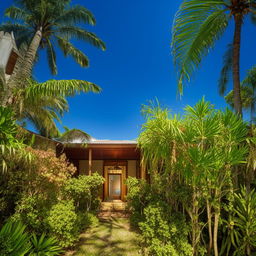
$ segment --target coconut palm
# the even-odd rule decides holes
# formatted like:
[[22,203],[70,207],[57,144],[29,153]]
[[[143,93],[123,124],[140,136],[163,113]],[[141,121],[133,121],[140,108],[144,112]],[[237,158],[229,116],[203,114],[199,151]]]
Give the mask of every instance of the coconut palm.
[[[12,105],[14,116],[19,122],[27,123],[28,122],[32,123],[38,132],[42,135],[48,137],[59,137],[60,133],[56,125],[55,121],[60,121],[60,117],[69,109],[68,103],[66,97],[75,95],[81,93],[86,93],[91,92],[98,93],[102,90],[100,87],[93,83],[81,80],[51,80],[41,83],[36,82],[33,78],[26,81],[26,86],[23,88],[15,88],[13,95],[16,103]],[[3,89],[1,90],[0,97],[4,98],[4,94],[9,92],[5,90],[7,83],[5,79],[5,76],[0,74],[0,85]]]
[[12,6],[5,11],[5,15],[10,18],[12,22],[8,22],[0,26],[0,30],[6,31],[8,32],[13,31],[18,45],[28,45],[24,55],[21,56],[19,61],[21,65],[16,65],[14,72],[8,83],[9,90],[14,88],[15,84],[20,83],[20,88],[24,82],[24,78],[30,77],[34,62],[39,49],[46,49],[50,69],[53,74],[57,73],[56,55],[55,48],[56,44],[61,49],[65,56],[71,56],[81,67],[87,67],[89,63],[87,56],[73,45],[71,41],[73,38],[90,44],[105,51],[105,45],[95,34],[86,30],[76,24],[84,24],[95,25],[96,21],[92,13],[85,8],[77,5],[73,6],[70,5],[71,0],[61,0],[57,1],[53,0],[17,0],[15,6]]
[[18,90],[16,95],[18,98],[19,105],[15,112],[16,114],[16,118],[20,121],[30,121],[35,127],[40,134],[47,137],[59,137],[60,134],[55,122],[56,121],[60,122],[60,118],[64,113],[68,111],[69,107],[67,102],[66,97],[81,93],[93,92],[97,93],[101,91],[100,87],[92,83],[80,80],[50,80],[43,83],[39,83],[31,79],[29,85],[24,89]]
[[234,101],[234,108],[237,113],[242,115],[242,105],[240,91],[240,56],[241,34],[242,25],[244,20],[247,15],[251,15],[255,22],[256,0],[184,0],[176,15],[173,27],[173,37],[172,48],[175,62],[178,68],[179,76],[179,83],[178,81],[179,91],[182,93],[184,81],[189,81],[192,73],[197,69],[203,58],[209,51],[223,34],[231,21],[234,20],[235,26],[232,48],[232,67],[233,79]]
[[[256,67],[254,67],[248,71],[247,74],[246,78],[242,81],[241,88],[241,90],[242,108],[250,111],[251,121],[251,123],[255,122],[255,114],[256,94]],[[234,93],[232,89],[225,97],[226,102],[233,108],[234,107],[233,98]]]

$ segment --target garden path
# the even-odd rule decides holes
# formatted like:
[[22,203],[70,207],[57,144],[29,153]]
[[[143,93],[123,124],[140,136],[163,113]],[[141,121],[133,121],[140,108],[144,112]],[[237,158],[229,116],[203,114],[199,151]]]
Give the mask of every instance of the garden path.
[[108,218],[102,218],[97,226],[94,227],[82,234],[81,234],[79,243],[76,251],[68,253],[66,256],[124,256],[133,256],[142,255],[140,251],[139,242],[139,238],[137,234],[130,227],[130,223],[128,218],[122,218],[112,216]]

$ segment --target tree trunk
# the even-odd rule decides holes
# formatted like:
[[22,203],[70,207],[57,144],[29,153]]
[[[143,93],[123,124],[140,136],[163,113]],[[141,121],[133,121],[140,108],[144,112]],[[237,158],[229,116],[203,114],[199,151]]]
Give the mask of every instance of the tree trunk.
[[13,94],[13,89],[16,88],[22,88],[26,87],[26,79],[28,79],[31,75],[34,62],[40,43],[42,39],[42,29],[40,28],[35,34],[31,42],[25,55],[20,57],[21,59],[18,60],[15,66],[14,72],[12,76],[10,78],[6,85],[6,90],[3,97],[1,105],[5,106],[14,105],[15,103],[15,97]]
[[209,240],[208,251],[208,256],[212,255],[211,254],[213,242],[212,231],[212,216],[211,207],[209,201],[209,199],[206,200],[207,207],[207,211],[208,225]]
[[237,114],[241,115],[242,117],[242,105],[240,87],[240,52],[241,38],[241,34],[242,22],[243,22],[242,18],[242,14],[235,14],[234,18],[235,22],[235,28],[233,46],[233,82],[234,102],[234,108]]
[[219,197],[220,193],[219,192],[221,191],[216,191],[215,195],[216,201],[216,205],[214,211],[214,222],[213,239],[214,255],[217,256],[218,256],[218,229],[220,214],[220,201]]
[[192,226],[192,240],[193,256],[197,256],[198,254],[198,245],[200,237],[200,233],[199,218],[199,210],[198,193],[195,187],[193,188],[192,205],[192,212],[191,216]]

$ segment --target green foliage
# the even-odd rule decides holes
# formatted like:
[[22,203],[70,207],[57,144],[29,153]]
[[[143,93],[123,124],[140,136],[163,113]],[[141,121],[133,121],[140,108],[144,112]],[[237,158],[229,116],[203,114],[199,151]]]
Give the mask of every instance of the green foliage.
[[151,193],[149,184],[144,180],[133,178],[135,177],[128,177],[127,181],[126,182],[128,189],[127,197],[128,205],[131,210],[132,213],[131,218],[131,224],[138,227],[138,223],[143,220],[143,213],[144,209],[150,201],[150,197]]
[[24,194],[21,198],[17,203],[17,205],[15,209],[15,213],[12,217],[13,220],[18,221],[22,221],[28,228],[30,230],[39,234],[43,231],[41,230],[47,230],[47,227],[44,221],[45,217],[53,203],[53,202],[49,201],[45,201],[43,197],[39,195],[30,195]]
[[245,255],[249,256],[256,252],[256,194],[255,190],[248,192],[244,186],[239,193],[235,193],[234,196],[233,207],[228,220],[223,220],[225,235],[226,236],[222,244],[222,255],[229,255],[230,251],[234,250],[233,255],[238,255],[240,256]]
[[0,170],[4,173],[7,171],[11,164],[12,163],[8,160],[11,158],[15,157],[26,161],[29,162],[31,158],[31,155],[26,153],[24,149],[24,146],[22,142],[17,140],[15,136],[16,136],[17,130],[17,126],[14,119],[12,110],[8,108],[0,106]]
[[0,106],[0,144],[3,145],[9,145],[13,143],[17,142],[15,138],[17,127],[15,121],[13,117],[13,113],[11,109]]
[[58,246],[58,241],[54,238],[49,238],[44,234],[43,234],[39,237],[37,237],[34,233],[30,239],[32,247],[30,250],[29,256],[54,256],[59,255],[64,252],[60,246]]
[[[146,119],[142,132],[139,137],[138,142],[143,155],[143,162],[150,173],[150,194],[155,196],[149,200],[154,201],[154,198],[160,202],[166,202],[169,206],[169,214],[178,213],[182,210],[184,215],[190,220],[191,228],[189,234],[194,253],[198,254],[202,247],[205,247],[205,240],[200,238],[204,235],[208,238],[208,235],[212,237],[218,235],[219,229],[219,220],[222,213],[222,202],[228,194],[232,192],[234,188],[233,181],[233,176],[238,174],[232,171],[239,166],[244,164],[248,153],[248,148],[246,144],[246,140],[248,131],[246,123],[236,115],[229,110],[221,111],[215,110],[211,104],[203,99],[194,106],[186,106],[184,118],[171,115],[168,109],[162,109],[159,105],[150,107],[144,107],[144,112]],[[136,185],[134,186],[135,196],[135,202],[139,201],[140,196],[136,194]],[[218,244],[216,238],[214,244],[215,253],[218,249]],[[209,248],[213,248],[213,240],[210,241]],[[206,235],[203,226],[208,231]],[[162,218],[167,221],[166,217]]]
[[192,74],[200,64],[202,59],[214,45],[217,40],[222,36],[228,24],[230,17],[226,12],[226,5],[224,0],[213,1],[199,0],[184,0],[179,9],[175,17],[173,28],[173,34],[172,45],[174,58],[179,72],[179,83],[178,83],[180,94],[183,90],[183,81],[189,81]]
[[50,231],[53,236],[58,240],[60,245],[63,247],[69,247],[71,246],[77,241],[79,232],[79,226],[77,225],[78,221],[78,217],[75,211],[75,207],[73,201],[65,201],[63,200],[52,207],[47,218],[47,222],[50,228]]
[[70,199],[74,200],[75,205],[78,210],[95,210],[98,208],[99,204],[98,197],[99,197],[98,192],[100,187],[104,182],[104,178],[100,175],[98,173],[94,173],[90,176],[88,176],[82,175],[77,178],[73,178],[66,181],[65,185],[63,188],[63,194],[66,199],[70,200]]
[[23,256],[27,254],[30,250],[31,246],[30,247],[29,236],[25,231],[26,226],[24,225],[20,222],[13,222],[10,220],[4,224],[0,231],[0,255],[3,256]]
[[149,250],[149,255],[155,255],[159,256],[170,255],[185,256],[192,255],[192,248],[187,239],[188,231],[184,220],[180,215],[178,218],[170,217],[170,213],[168,211],[168,205],[162,202],[153,202],[148,205],[144,210],[145,221],[139,223],[139,227],[142,233],[143,238]]
[[93,14],[84,7],[75,5],[70,6],[71,1],[54,1],[50,0],[46,1],[41,1],[33,0],[27,1],[25,0],[16,2],[15,5],[6,9],[5,14],[12,22],[8,22],[0,26],[0,30],[9,32],[13,31],[19,48],[22,45],[29,45],[33,37],[36,32],[35,28],[38,29],[41,27],[43,35],[40,44],[40,48],[46,50],[49,66],[52,74],[57,74],[57,59],[55,46],[58,45],[63,52],[65,56],[70,56],[81,66],[86,68],[89,64],[87,56],[73,45],[72,40],[75,39],[88,43],[105,51],[105,44],[93,33],[86,31],[81,25],[87,24],[91,25],[95,25],[96,22]]

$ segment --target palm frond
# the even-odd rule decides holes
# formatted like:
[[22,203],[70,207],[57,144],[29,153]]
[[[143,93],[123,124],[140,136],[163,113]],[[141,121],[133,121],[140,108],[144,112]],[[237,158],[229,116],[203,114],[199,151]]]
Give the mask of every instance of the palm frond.
[[224,54],[223,61],[223,66],[221,72],[220,78],[218,84],[219,90],[219,94],[223,96],[227,89],[227,85],[231,76],[232,67],[233,61],[233,44],[229,44],[227,47],[226,53]]
[[80,66],[84,67],[88,67],[89,65],[89,61],[86,55],[81,51],[72,45],[70,42],[63,38],[59,37],[58,38],[58,44],[61,49],[66,57],[70,55]]
[[19,20],[26,20],[28,18],[28,14],[24,9],[14,6],[12,6],[8,8],[5,11],[5,16],[6,16],[12,19]]
[[66,10],[64,12],[61,16],[56,19],[56,23],[73,25],[81,22],[86,24],[95,25],[96,23],[96,21],[92,13],[88,10],[82,6],[78,5],[74,6],[73,6]]
[[103,41],[97,37],[94,33],[86,31],[84,29],[73,26],[60,26],[58,30],[60,35],[65,38],[69,39],[73,38],[74,39],[78,39],[86,42],[94,46],[103,50],[106,50],[106,47]]
[[51,42],[49,41],[51,40],[47,40],[47,47],[46,45],[47,52],[47,56],[48,64],[50,68],[52,74],[55,75],[57,74],[56,56],[56,54],[53,46]]
[[91,136],[85,132],[81,130],[77,129],[73,129],[66,131],[57,139],[60,141],[64,143],[70,143],[75,142],[80,143],[84,143],[89,142],[87,141],[91,139]]
[[242,81],[242,85],[251,87],[252,88],[256,89],[256,66],[253,67],[248,71],[246,76],[244,80]]
[[229,17],[225,12],[225,2],[222,0],[185,0],[176,15],[173,27],[172,51],[175,62],[178,68],[178,76],[179,80],[178,85],[179,91],[182,95],[184,81],[189,81],[191,75],[198,67],[203,57],[208,53],[209,49],[213,47],[215,42],[223,33],[228,24]]
[[82,92],[86,93],[91,92],[98,93],[102,90],[101,89],[100,87],[93,83],[81,80],[49,80],[47,81],[42,83],[38,83],[33,81],[30,81],[30,85],[25,89],[25,93],[27,98],[33,97],[38,95],[45,96],[73,96]]
[[58,137],[60,133],[55,123],[54,119],[55,115],[54,117],[51,112],[44,109],[41,109],[40,112],[40,116],[37,111],[36,113],[31,112],[27,113],[27,119],[33,124],[36,129],[40,134],[41,135],[47,137]]

